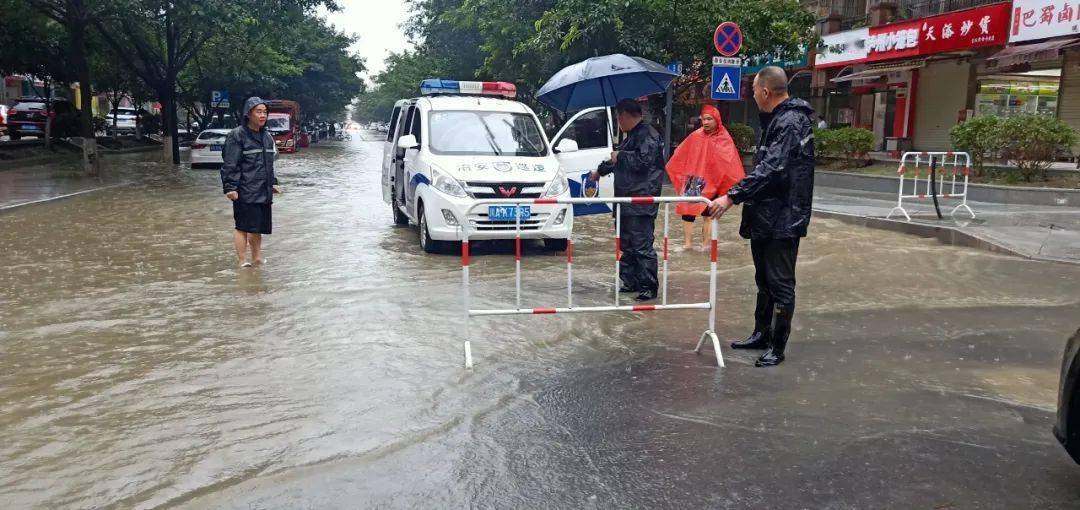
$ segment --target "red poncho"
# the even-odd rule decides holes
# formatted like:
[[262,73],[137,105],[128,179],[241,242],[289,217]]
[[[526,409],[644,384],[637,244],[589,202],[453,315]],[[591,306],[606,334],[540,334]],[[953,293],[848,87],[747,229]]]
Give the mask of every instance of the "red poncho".
[[[704,184],[699,195],[711,199],[727,192],[731,187],[746,176],[739,153],[732,138],[721,122],[718,110],[709,104],[702,108],[701,115],[708,114],[717,120],[718,130],[711,135],[705,133],[704,128],[700,128],[691,133],[677,148],[668,163],[666,169],[677,193],[682,195],[686,187],[687,180],[692,177],[704,178]],[[686,216],[698,216],[706,209],[704,204],[681,203],[676,206],[676,213]]]

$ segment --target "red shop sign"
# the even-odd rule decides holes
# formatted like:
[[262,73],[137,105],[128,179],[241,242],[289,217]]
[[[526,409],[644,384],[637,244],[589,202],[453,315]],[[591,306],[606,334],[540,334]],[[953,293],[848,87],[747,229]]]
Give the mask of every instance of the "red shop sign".
[[867,61],[878,61],[955,51],[959,51],[988,46],[1002,46],[1007,43],[1011,3],[1004,2],[987,6],[909,21],[870,28],[866,46],[868,53]]

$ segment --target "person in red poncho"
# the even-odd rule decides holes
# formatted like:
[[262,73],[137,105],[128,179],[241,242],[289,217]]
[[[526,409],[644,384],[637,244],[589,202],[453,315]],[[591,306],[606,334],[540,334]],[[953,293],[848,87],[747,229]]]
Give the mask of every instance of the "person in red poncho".
[[[700,115],[702,127],[691,133],[677,148],[665,167],[676,191],[682,196],[701,196],[711,200],[726,193],[735,184],[745,177],[741,157],[731,136],[721,122],[719,111],[713,105],[704,105]],[[679,203],[675,210],[684,220],[685,249],[692,249],[693,224],[697,216],[704,216],[707,206],[703,204]],[[711,221],[705,219],[703,230],[703,246],[707,246],[711,239]]]

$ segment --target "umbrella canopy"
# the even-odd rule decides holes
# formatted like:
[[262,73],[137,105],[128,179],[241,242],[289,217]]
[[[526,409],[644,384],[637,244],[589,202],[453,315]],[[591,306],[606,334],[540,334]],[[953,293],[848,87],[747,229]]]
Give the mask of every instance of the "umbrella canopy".
[[672,80],[678,76],[664,66],[644,58],[613,54],[588,59],[560,70],[538,91],[537,99],[558,111],[567,112],[602,106],[613,106],[621,99],[632,98],[664,92]]

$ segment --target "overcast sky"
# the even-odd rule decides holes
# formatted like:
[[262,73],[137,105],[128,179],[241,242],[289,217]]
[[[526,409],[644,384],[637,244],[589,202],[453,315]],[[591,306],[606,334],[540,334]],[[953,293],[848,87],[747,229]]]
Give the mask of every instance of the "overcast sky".
[[352,49],[365,59],[368,75],[364,77],[370,84],[370,77],[384,69],[384,61],[389,52],[397,52],[411,47],[399,26],[408,16],[407,0],[339,0],[343,10],[335,13],[323,13],[333,26],[349,34],[358,36],[359,42]]

